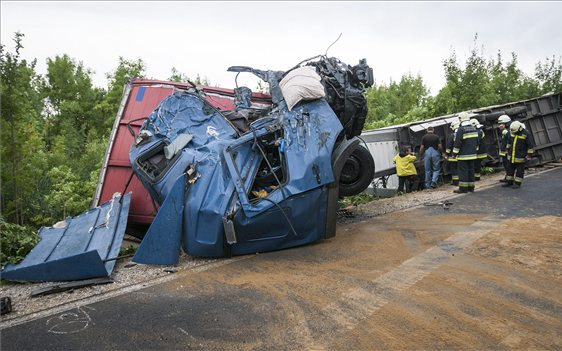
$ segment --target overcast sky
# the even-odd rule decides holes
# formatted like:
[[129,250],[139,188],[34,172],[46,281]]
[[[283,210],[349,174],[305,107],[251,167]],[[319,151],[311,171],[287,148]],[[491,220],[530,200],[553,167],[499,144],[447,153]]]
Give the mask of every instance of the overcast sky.
[[[388,83],[389,79],[399,80],[404,73],[420,74],[434,95],[444,84],[442,62],[454,49],[460,62],[464,62],[474,44],[474,36],[478,32],[478,46],[483,46],[485,57],[493,57],[499,49],[507,60],[513,51],[518,55],[519,67],[529,74],[533,73],[535,63],[549,57],[562,55],[562,2],[295,2],[19,2],[1,1],[1,42],[11,50],[14,31],[25,33],[23,58],[38,58],[38,72],[45,73],[47,58],[66,53],[94,71],[94,84],[106,87],[105,75],[117,66],[119,55],[130,60],[141,58],[146,64],[148,78],[167,79],[173,67],[193,78],[198,74],[209,79],[212,85],[233,87],[233,74],[225,72],[228,66],[245,65],[265,69],[285,70],[304,59],[325,52],[328,46],[342,33],[341,39],[327,52],[352,65],[364,57],[374,70],[376,83]],[[250,88],[255,87],[255,83],[248,81]]]

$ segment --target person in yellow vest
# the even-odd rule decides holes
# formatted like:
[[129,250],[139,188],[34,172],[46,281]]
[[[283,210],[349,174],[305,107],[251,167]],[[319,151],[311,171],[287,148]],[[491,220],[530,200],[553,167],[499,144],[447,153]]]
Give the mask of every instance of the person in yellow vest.
[[414,164],[417,158],[412,152],[411,147],[406,147],[401,150],[401,152],[392,159],[395,164],[397,173],[399,180],[398,192],[404,192],[405,189],[407,193],[412,191],[416,191],[419,185],[419,181],[416,168]]

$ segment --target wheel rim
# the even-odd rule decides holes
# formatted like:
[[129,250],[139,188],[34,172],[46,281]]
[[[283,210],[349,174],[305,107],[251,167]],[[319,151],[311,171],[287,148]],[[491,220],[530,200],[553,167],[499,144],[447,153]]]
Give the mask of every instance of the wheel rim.
[[359,160],[352,154],[346,161],[346,163],[344,164],[340,178],[340,182],[346,184],[351,184],[355,182],[360,178],[361,170],[361,164]]

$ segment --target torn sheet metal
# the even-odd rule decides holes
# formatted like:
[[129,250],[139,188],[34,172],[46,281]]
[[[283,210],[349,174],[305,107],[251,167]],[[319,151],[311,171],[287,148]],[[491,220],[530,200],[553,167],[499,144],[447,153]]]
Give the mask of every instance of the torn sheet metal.
[[119,253],[127,221],[127,217],[130,205],[131,193],[124,196],[117,194],[110,201],[77,216],[58,223],[52,227],[43,227],[39,232],[41,240],[37,245],[19,264],[6,266],[1,275],[2,279],[20,281],[65,281],[78,280],[108,276],[112,273],[115,265],[115,259]]
[[182,220],[184,205],[184,196],[186,181],[185,174],[177,179],[171,193],[167,196],[156,217],[142,241],[133,258],[134,262],[145,264],[174,265],[178,263],[181,248],[182,226]]

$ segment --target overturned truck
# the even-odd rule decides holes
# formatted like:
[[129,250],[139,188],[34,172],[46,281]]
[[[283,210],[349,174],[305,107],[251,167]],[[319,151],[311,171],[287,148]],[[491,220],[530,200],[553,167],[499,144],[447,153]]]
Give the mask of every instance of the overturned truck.
[[[505,114],[509,115],[512,120],[517,120],[523,123],[531,134],[535,144],[535,154],[532,161],[527,162],[527,166],[534,166],[560,160],[562,156],[562,92],[554,92],[530,99],[492,106],[478,108],[467,112],[483,125],[487,147],[487,156],[483,161],[485,166],[501,168],[499,153],[501,134],[498,128],[498,116]],[[380,195],[385,193],[384,188],[392,186],[393,179],[389,177],[396,173],[396,168],[392,161],[393,157],[397,154],[400,148],[410,147],[417,153],[420,147],[421,141],[426,132],[427,127],[432,126],[439,137],[443,145],[447,145],[448,140],[453,137],[453,132],[450,128],[451,122],[457,119],[457,114],[451,114],[420,121],[372,130],[364,131],[361,135],[373,157],[377,166],[371,191]],[[442,163],[442,174],[446,177],[450,175],[447,161]],[[423,176],[423,162],[417,162],[419,176]]]
[[[358,142],[367,112],[364,89],[373,84],[372,70],[363,59],[355,67],[321,55],[302,62],[287,71],[264,71],[238,65],[228,69],[237,75],[245,72],[254,74],[269,84],[270,94],[253,93],[244,86],[232,90],[161,81],[133,81],[128,86],[114,126],[94,202],[97,207],[79,216],[65,220],[55,228],[42,228],[40,242],[20,264],[7,266],[2,273],[3,278],[15,280],[76,280],[111,274],[128,216],[131,231],[150,225],[133,260],[149,264],[176,264],[181,250],[193,256],[219,257],[281,249],[309,243],[334,236],[337,204],[341,188],[347,194],[362,192],[368,185],[374,173],[373,158]],[[95,232],[106,233],[103,239],[91,240]]]

